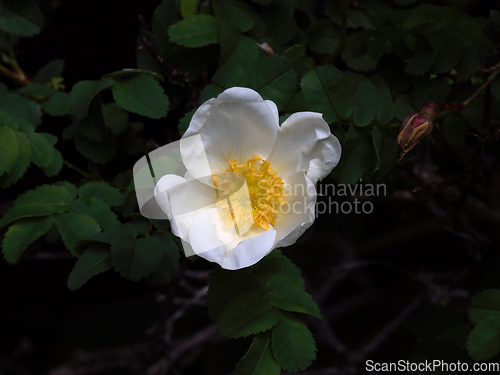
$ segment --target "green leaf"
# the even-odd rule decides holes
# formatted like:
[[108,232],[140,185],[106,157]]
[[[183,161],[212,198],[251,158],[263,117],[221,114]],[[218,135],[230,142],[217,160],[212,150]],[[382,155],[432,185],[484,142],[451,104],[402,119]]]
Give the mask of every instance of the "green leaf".
[[8,95],[0,98],[0,110],[5,112],[15,117],[27,120],[34,125],[39,125],[41,122],[41,114],[40,105],[34,101],[26,98],[16,93],[12,93]]
[[55,216],[55,223],[67,248],[74,254],[74,249],[77,242],[87,238],[101,231],[101,228],[96,220],[84,213],[71,208],[67,213],[60,214]]
[[112,88],[112,92],[117,104],[124,109],[128,111],[152,118],[166,117],[169,106],[169,101],[163,90],[157,81],[152,77],[148,75],[136,75],[131,78],[123,80],[117,80]]
[[18,263],[25,249],[32,243],[47,232],[52,227],[53,221],[53,217],[51,216],[41,218],[29,218],[20,220],[11,225],[6,233],[2,243],[4,257],[7,262],[13,264]]
[[275,249],[255,265],[256,272],[256,276],[257,276],[266,283],[267,283],[273,278],[277,275],[284,275],[294,279],[299,280],[303,283],[300,273],[298,269],[289,259],[285,257],[279,249]]
[[241,85],[245,87],[249,87],[257,91],[265,99],[271,100],[277,105],[279,109],[283,109],[293,96],[297,82],[296,74],[292,67],[291,62],[284,57],[270,56],[259,59],[243,78]]
[[163,248],[167,245],[162,242],[162,237],[158,235],[152,235],[151,237],[145,238],[140,238],[136,240],[129,236],[118,238],[113,243],[111,248],[115,270],[120,273],[120,275],[133,281],[138,281],[143,278],[150,276],[158,267],[163,257]]
[[120,239],[127,236],[133,239],[135,239],[137,235],[137,231],[135,227],[129,223],[116,227],[104,230],[104,231],[93,235],[87,238],[88,241],[95,241],[110,244],[112,245],[115,241],[121,241]]
[[286,275],[278,274],[271,279],[267,284],[265,289],[266,299],[273,305],[283,310],[289,311],[306,313],[322,319],[322,317],[317,304],[309,293],[306,292],[302,278],[291,277]]
[[396,98],[395,105],[395,116],[398,120],[403,121],[404,121],[407,116],[411,113],[415,112],[415,110],[412,106],[410,102],[410,100],[411,100],[409,96],[405,94],[401,95],[400,95]]
[[116,215],[111,209],[109,205],[96,198],[92,198],[88,199],[78,199],[72,204],[72,209],[88,215],[97,221],[98,223],[104,230],[119,227],[121,224]]
[[0,10],[0,30],[1,30],[9,34],[20,35],[20,36],[29,37],[39,33],[44,22],[43,16],[35,1],[25,0],[3,0]]
[[297,318],[293,314],[281,312],[277,325],[272,329],[272,350],[277,363],[284,369],[290,372],[296,372],[304,369],[308,367],[316,357],[316,349],[315,342],[309,329]]
[[32,82],[37,83],[46,84],[51,83],[53,78],[61,77],[62,73],[64,69],[64,60],[57,59],[51,61],[41,68],[33,77]]
[[184,20],[185,19],[186,19],[193,16],[197,13],[199,5],[200,0],[181,0],[181,14]]
[[121,205],[123,201],[123,196],[118,189],[104,182],[100,181],[101,182],[90,182],[80,187],[79,192],[79,196],[82,198],[94,198],[100,200],[105,203],[111,206]]
[[21,178],[24,174],[29,166],[31,161],[31,146],[29,141],[23,133],[15,131],[15,133],[17,140],[18,150],[19,152],[16,160],[14,165],[11,169],[10,172],[13,176],[17,178]]
[[449,143],[455,146],[460,147],[464,144],[466,133],[466,129],[467,125],[463,117],[459,114],[453,114],[444,118],[443,125],[443,132],[445,137]]
[[276,309],[271,308],[262,294],[254,292],[246,292],[235,297],[226,305],[218,320],[219,329],[222,334],[230,338],[234,338],[262,332],[271,329],[278,322],[278,314]]
[[332,54],[335,50],[339,42],[339,34],[334,25],[330,21],[326,20],[320,20],[312,25],[307,32],[309,37],[308,40],[308,45],[311,50],[319,54],[328,55]]
[[239,295],[249,292],[262,292],[264,288],[264,284],[254,275],[251,268],[246,268],[238,270],[225,270],[217,266],[211,272],[209,276],[209,288],[207,298],[207,304],[209,315],[214,319],[218,318],[228,303]]
[[373,85],[374,83],[376,90],[377,121],[379,125],[385,125],[389,124],[394,117],[395,109],[390,90],[385,81],[379,77],[376,76],[372,78]]
[[256,63],[260,49],[255,41],[252,39],[242,35],[234,26],[225,25],[222,29],[221,34],[221,65],[228,63],[234,63],[244,67],[249,67]]
[[469,44],[464,46],[462,50],[462,56],[457,68],[458,72],[457,82],[462,82],[468,80],[478,72],[481,66],[481,60],[478,53],[476,49]]
[[9,127],[5,125],[0,125],[0,175],[11,170],[15,165],[17,159],[19,155],[19,150],[18,139],[14,130]]
[[54,93],[54,90],[46,84],[32,83],[31,85],[23,87],[20,91],[20,93],[25,94],[31,95],[36,97],[42,99],[46,98]]
[[467,342],[467,349],[470,356],[477,361],[487,360],[497,355],[500,351],[500,317],[497,316],[482,320],[474,327],[469,336]]
[[200,47],[215,43],[218,43],[218,35],[219,31],[215,17],[208,15],[196,15],[185,20],[180,21],[173,25],[168,30],[168,34],[170,38],[171,42],[179,44],[191,48]]
[[8,211],[0,221],[0,228],[11,222],[23,218],[45,216],[64,212],[69,209],[73,198],[68,190],[61,186],[51,185],[42,185],[19,196],[15,202],[13,207]]
[[53,159],[51,163],[48,167],[43,167],[42,170],[43,172],[46,176],[51,177],[58,175],[62,169],[63,164],[63,160],[62,156],[60,152],[54,149]]
[[408,63],[405,68],[405,72],[411,75],[418,76],[422,75],[429,71],[430,67],[434,64],[434,59],[435,53],[431,50],[422,49],[418,49]]
[[53,161],[54,157],[54,151],[55,151],[53,146],[42,133],[31,133],[26,135],[31,144],[32,152],[32,159],[33,163],[40,167],[49,167]]
[[369,176],[374,169],[376,157],[371,134],[367,129],[359,129],[355,127],[350,127],[347,135],[342,145],[342,154],[340,162],[334,170],[332,176],[338,183],[347,184],[356,184],[361,178]]
[[232,0],[214,0],[213,4],[215,12],[217,19],[221,20],[225,23],[229,23],[237,27],[242,32],[246,32],[253,28],[254,24],[254,18],[249,10],[247,5],[241,2]]
[[67,286],[72,292],[81,287],[92,277],[96,275],[107,271],[112,268],[112,263],[111,254],[108,246],[100,244],[95,244],[84,252],[79,258],[69,276]]
[[457,31],[451,28],[445,28],[433,33],[427,37],[436,52],[435,63],[432,69],[432,73],[437,74],[447,73],[456,67],[460,60],[462,55],[462,50],[463,40]]
[[180,136],[181,135],[182,136],[187,130],[190,124],[191,120],[193,116],[196,111],[196,109],[193,109],[193,110],[185,114],[181,120],[180,121],[178,127]]
[[119,135],[123,133],[126,129],[129,123],[129,117],[127,112],[126,112],[115,103],[110,103],[102,107],[103,111],[103,114],[106,126],[111,129],[112,133],[115,135]]
[[[167,0],[162,0],[153,13],[152,22],[152,32],[161,44],[162,48],[166,48],[170,46],[170,44],[167,32],[168,27],[175,23],[178,19],[177,10],[175,1]],[[143,51],[147,54],[147,51]]]
[[500,318],[500,289],[489,289],[480,292],[473,297],[469,305],[468,312],[470,318],[474,323],[478,323],[484,320],[491,318],[496,317]]
[[354,94],[348,85],[344,76],[334,67],[328,65],[318,67],[316,70],[309,72],[303,76],[301,84],[302,91],[306,104],[308,110],[322,113],[326,122],[330,124],[339,120],[347,120],[353,114],[354,106]]
[[354,114],[353,117],[354,123],[358,126],[363,127],[371,124],[375,117],[377,113],[377,93],[374,85],[369,81],[362,81],[357,84],[355,94]]
[[24,133],[30,133],[34,132],[35,127],[32,123],[25,119],[13,116],[2,110],[0,110],[0,125],[2,124],[7,126],[14,130],[18,130]]
[[155,271],[148,277],[148,282],[154,285],[164,285],[168,283],[178,270],[180,254],[179,248],[174,241],[172,234],[162,233],[155,233],[153,237],[157,237],[162,244],[161,251],[162,249],[162,256]]
[[100,164],[104,164],[112,159],[116,153],[117,149],[117,138],[111,135],[103,137],[102,141],[92,141],[86,138],[78,135],[75,139],[75,145],[77,150],[84,156],[93,162]]
[[113,86],[114,82],[112,78],[108,77],[105,77],[99,81],[81,81],[74,85],[70,95],[70,100],[71,110],[77,121],[81,120],[87,116],[89,107],[93,99],[102,91]]
[[41,108],[47,113],[52,116],[60,116],[67,115],[71,113],[71,105],[70,101],[71,95],[67,93],[61,92],[56,92],[46,101],[41,104]]
[[438,77],[431,80],[425,81],[417,85],[413,90],[411,94],[413,107],[419,109],[425,105],[436,102],[445,102],[446,98],[447,98],[451,91],[451,86],[444,78]]
[[281,369],[274,359],[271,350],[271,336],[269,332],[264,332],[255,336],[249,349],[238,364],[234,372],[235,375],[259,375],[263,374],[270,375],[278,375],[281,373]]
[[78,191],[76,187],[72,184],[67,181],[59,181],[54,184],[55,185],[60,186],[65,188],[70,194],[71,195],[71,199],[75,199]]
[[134,226],[136,229],[138,234],[142,236],[149,236],[150,233],[152,229],[152,224],[150,220],[144,217],[140,214],[134,214],[132,215],[133,219],[130,224]]
[[314,63],[307,55],[305,47],[302,45],[294,45],[284,52],[284,57],[288,58],[292,63],[293,67],[300,78],[306,73],[314,69],[315,68]]
[[202,103],[211,98],[217,96],[221,93],[226,89],[235,86],[240,86],[244,76],[245,76],[246,72],[239,64],[231,63],[226,63],[216,72],[212,79],[211,84],[207,85],[202,92],[199,101]]

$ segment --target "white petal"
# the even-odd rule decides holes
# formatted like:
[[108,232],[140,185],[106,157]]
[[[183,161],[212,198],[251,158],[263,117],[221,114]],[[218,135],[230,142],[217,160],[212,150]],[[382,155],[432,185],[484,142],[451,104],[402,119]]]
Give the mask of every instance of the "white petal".
[[327,176],[338,163],[340,159],[341,151],[341,147],[337,138],[331,134],[328,124],[323,120],[321,114],[312,112],[300,112],[292,115],[282,124],[278,132],[275,144],[271,154],[267,159],[271,163],[271,167],[278,172],[280,177],[299,171],[306,172],[308,177],[314,183]]
[[[275,111],[256,91],[246,88],[234,87],[223,92],[216,99],[212,99],[201,106],[194,116],[183,138],[200,133],[212,173],[225,171],[229,166],[229,160],[237,159],[240,164],[250,159],[256,154],[266,159],[269,155],[275,142],[279,124]],[[192,173],[188,165],[188,169],[193,176],[197,177],[196,173]],[[183,159],[190,156],[183,154]]]
[[275,241],[276,233],[273,229],[265,230],[253,227],[242,236],[237,235],[233,230],[232,226],[225,227],[221,218],[222,209],[216,208],[207,210],[198,214],[192,224],[189,234],[189,241],[194,253],[212,262],[218,263],[223,268],[232,270],[247,267],[256,263],[271,251]]
[[315,217],[315,206],[317,195],[315,187],[311,180],[305,176],[301,171],[292,175],[287,176],[285,180],[285,187],[287,187],[285,198],[285,203],[281,208],[281,212],[276,215],[276,223],[274,228],[277,232],[275,247],[282,247],[291,245],[313,224]]
[[265,101],[271,109],[275,118],[277,124],[278,123],[279,125],[279,112],[277,106],[273,101],[269,100],[265,100]]

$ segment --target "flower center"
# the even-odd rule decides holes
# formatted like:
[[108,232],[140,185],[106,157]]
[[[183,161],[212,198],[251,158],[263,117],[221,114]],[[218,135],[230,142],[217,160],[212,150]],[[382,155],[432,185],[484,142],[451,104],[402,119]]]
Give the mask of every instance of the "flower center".
[[[224,214],[226,217],[226,227],[231,224],[232,219],[238,222],[246,222],[251,219],[253,224],[266,230],[275,225],[275,216],[278,212],[277,207],[285,202],[283,191],[283,183],[280,177],[277,176],[277,172],[270,167],[271,163],[262,159],[259,155],[254,155],[253,158],[242,164],[238,164],[238,160],[229,160],[230,168],[226,170],[226,173],[211,175],[215,185],[218,189],[218,202],[224,201],[231,195],[231,204],[224,208]],[[248,188],[248,196],[245,189],[244,194],[234,194],[235,188],[238,185],[235,180],[240,176],[244,177]],[[251,207],[251,213],[248,208]],[[249,196],[250,202],[247,201]]]

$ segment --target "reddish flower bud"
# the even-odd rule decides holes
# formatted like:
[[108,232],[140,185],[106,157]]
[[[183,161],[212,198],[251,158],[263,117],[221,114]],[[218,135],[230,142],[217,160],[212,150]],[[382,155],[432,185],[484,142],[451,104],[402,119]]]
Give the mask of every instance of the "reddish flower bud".
[[[426,115],[416,112],[409,115],[404,121],[400,132],[397,139],[397,143],[402,151],[402,157],[431,132],[433,128],[433,123],[431,119],[433,116],[432,108],[427,108]],[[431,107],[431,105],[423,107],[422,112],[427,107]]]
[[434,103],[432,103],[423,107],[422,106],[421,112],[420,110],[421,115],[433,121],[437,119],[439,111],[439,106],[441,105]]

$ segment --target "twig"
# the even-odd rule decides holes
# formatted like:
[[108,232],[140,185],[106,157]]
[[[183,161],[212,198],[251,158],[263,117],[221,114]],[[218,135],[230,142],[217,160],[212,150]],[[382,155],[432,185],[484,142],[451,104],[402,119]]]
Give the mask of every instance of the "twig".
[[91,174],[82,170],[71,163],[65,160],[63,160],[63,163],[68,167],[76,171],[82,175],[82,176],[86,178],[90,178],[91,176]]

